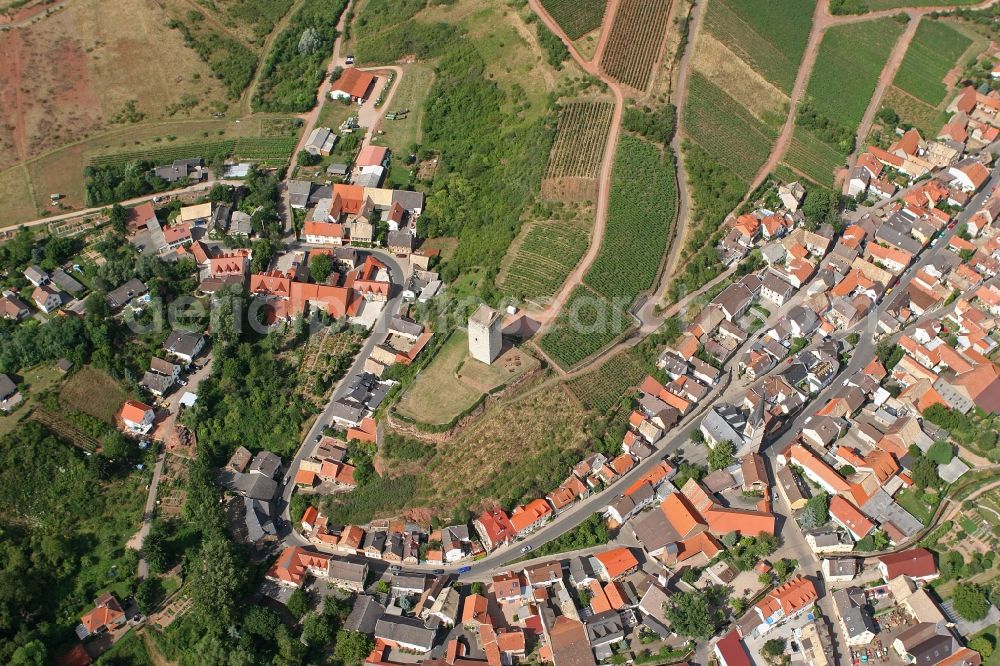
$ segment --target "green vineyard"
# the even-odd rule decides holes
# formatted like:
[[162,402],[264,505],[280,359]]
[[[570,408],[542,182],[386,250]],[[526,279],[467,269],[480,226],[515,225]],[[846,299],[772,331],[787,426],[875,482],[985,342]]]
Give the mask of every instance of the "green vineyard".
[[583,225],[559,221],[550,221],[537,224],[528,231],[511,264],[503,285],[504,291],[520,298],[540,302],[551,297],[555,294],[586,251],[588,244],[588,234]]

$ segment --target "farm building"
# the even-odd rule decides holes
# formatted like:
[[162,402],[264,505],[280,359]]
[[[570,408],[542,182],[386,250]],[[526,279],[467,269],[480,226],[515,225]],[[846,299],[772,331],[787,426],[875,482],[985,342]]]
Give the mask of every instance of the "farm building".
[[330,95],[332,99],[345,99],[362,104],[366,101],[372,90],[377,77],[370,73],[354,68],[347,68],[331,88]]

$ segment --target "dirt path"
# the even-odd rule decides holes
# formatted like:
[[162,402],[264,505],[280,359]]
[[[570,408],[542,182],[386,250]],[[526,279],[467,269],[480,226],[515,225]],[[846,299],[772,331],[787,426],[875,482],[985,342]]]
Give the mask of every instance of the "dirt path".
[[593,60],[585,60],[556,22],[541,5],[539,0],[529,0],[529,6],[550,30],[566,44],[575,62],[586,72],[598,78],[608,86],[614,97],[614,109],[598,179],[598,193],[595,211],[595,221],[588,250],[564,283],[561,289],[546,308],[540,312],[532,313],[531,318],[541,324],[540,334],[553,321],[574,288],[581,283],[584,276],[596,259],[601,247],[608,217],[612,169],[619,135],[624,103],[623,89],[616,81],[606,76],[599,66],[599,58],[618,7],[618,0],[611,0],[604,17],[601,40]]
[[850,175],[853,171],[859,153],[865,149],[865,143],[886,92],[891,85],[913,38],[920,22],[920,17],[911,14],[909,23],[894,47],[880,75],[876,88],[859,125],[855,136],[854,149],[849,157],[847,172],[848,176],[844,179],[843,190],[846,195],[850,180]]
[[820,44],[831,17],[828,12],[828,0],[821,0],[817,3],[813,16],[812,26],[805,50],[800,64],[790,97],[788,113],[784,124],[767,160],[761,167],[750,183],[746,196],[755,191],[778,165],[789,147],[794,131],[796,110],[804,94],[817,58]]
[[[606,7],[602,23],[600,37],[598,43],[595,48],[593,56],[589,62],[593,63],[598,68],[609,40],[614,19],[617,13],[620,4],[620,0],[611,0]],[[563,33],[556,33],[564,42],[568,41],[572,43]]]
[[[928,7],[885,10],[858,15],[835,16],[829,13],[829,0],[821,0],[817,3],[809,37],[790,97],[788,114],[782,129],[765,164],[758,170],[748,189],[747,196],[763,183],[767,176],[773,172],[785,155],[793,137],[797,107],[804,94],[816,60],[822,39],[827,29],[834,26],[870,21],[895,16],[903,11],[910,16],[910,23],[882,72],[882,76],[886,75],[893,60],[898,57],[885,86],[881,78],[868,111],[874,106],[872,119],[877,111],[876,99],[880,100],[898,68],[920,20],[924,15],[934,12],[953,12],[957,7]],[[978,5],[966,7],[974,10],[986,8],[995,4],[999,0],[988,0]],[[867,130],[861,140],[867,135]],[[898,50],[901,43],[903,48]]]
[[[275,39],[285,28],[293,15],[299,10],[305,0],[294,0],[293,4],[286,13],[278,22],[272,31],[265,39],[260,51],[260,60],[250,83],[243,92],[239,100],[239,105],[243,116],[252,113],[251,104],[253,96],[259,84],[265,62]],[[349,5],[342,14],[341,21],[348,11]],[[342,26],[338,22],[338,32]],[[334,42],[339,44],[339,36]]]
[[654,310],[663,300],[679,260],[690,229],[690,196],[687,178],[687,174],[681,152],[681,145],[684,132],[684,118],[683,109],[687,98],[692,56],[698,33],[700,29],[704,3],[696,3],[692,8],[689,18],[688,41],[678,67],[677,81],[672,99],[676,109],[676,128],[670,145],[676,164],[675,170],[678,192],[678,202],[671,242],[667,250],[668,258],[660,274],[660,286],[653,296],[646,301],[638,315],[643,324],[643,331],[651,323],[656,322],[649,332],[656,329],[663,320],[657,320]]

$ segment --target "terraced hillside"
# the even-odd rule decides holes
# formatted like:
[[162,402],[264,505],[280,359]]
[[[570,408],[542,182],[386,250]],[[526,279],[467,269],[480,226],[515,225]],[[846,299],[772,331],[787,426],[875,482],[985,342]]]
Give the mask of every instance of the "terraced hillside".
[[950,72],[964,60],[963,56],[972,48],[974,40],[953,24],[923,17],[885,100],[884,105],[896,111],[903,121],[914,124],[927,134],[937,130],[944,119],[941,114],[947,103],[948,93],[955,80],[947,80]]
[[892,17],[834,26],[827,30],[820,45],[820,49],[806,92],[806,98],[798,109],[795,135],[784,160],[785,165],[822,185],[832,185],[835,170],[841,166],[853,147],[853,136],[871,99],[885,63],[905,25]]

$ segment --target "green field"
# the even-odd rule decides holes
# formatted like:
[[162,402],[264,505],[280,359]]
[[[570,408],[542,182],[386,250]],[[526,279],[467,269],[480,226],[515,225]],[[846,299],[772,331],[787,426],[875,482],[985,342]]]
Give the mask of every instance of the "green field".
[[924,18],[920,23],[893,82],[896,87],[933,106],[940,104],[947,94],[948,89],[942,81],[972,43],[971,39],[946,23]]
[[610,413],[626,393],[639,384],[645,373],[643,366],[631,352],[624,352],[617,355],[599,367],[568,382],[567,386],[587,409],[592,409],[602,414]]
[[609,216],[600,251],[584,280],[595,292],[618,303],[619,307],[628,307],[640,293],[654,286],[677,211],[675,172],[671,153],[664,157],[653,143],[635,137],[623,136],[618,145],[613,169]]
[[575,40],[587,33],[600,27],[608,0],[541,0],[541,4],[545,9],[559,25],[570,39]]
[[807,42],[815,3],[804,0],[711,0],[704,22],[709,31],[758,72],[785,92],[790,92]]
[[286,137],[248,137],[167,145],[155,148],[111,154],[95,155],[89,159],[89,165],[97,166],[120,165],[130,162],[149,161],[158,164],[165,164],[177,159],[200,157],[207,159],[216,155],[232,156],[237,159],[258,160],[269,164],[282,165],[289,159],[298,141],[296,136]]
[[941,126],[947,122],[947,114],[891,85],[883,99],[883,107],[888,107],[897,113],[902,121],[912,124],[918,128],[924,136],[933,135]]
[[541,348],[552,360],[565,369],[576,365],[615,340],[632,326],[632,318],[585,285],[579,285],[573,291],[560,311],[556,320],[540,341]]
[[960,7],[970,5],[980,4],[981,0],[865,0],[864,3],[870,11],[874,11],[907,7],[950,6]]
[[690,79],[690,86],[686,109],[686,131],[689,137],[744,180],[750,180],[767,158],[777,134],[751,114],[746,108],[699,73],[693,72]]
[[583,225],[569,221],[545,221],[529,228],[515,254],[502,285],[504,292],[522,298],[543,300],[551,297],[559,290],[566,278],[578,263],[588,247],[589,232]]
[[793,139],[784,158],[785,163],[803,174],[818,184],[829,187],[834,183],[834,170],[843,165],[845,157],[832,147],[817,138],[807,130],[796,127],[794,131]]
[[852,128],[857,127],[872,97],[881,71],[896,41],[904,29],[904,25],[891,18],[885,18],[866,22],[834,26],[827,31],[821,43],[818,57],[807,88],[807,94],[816,109],[833,121]]

